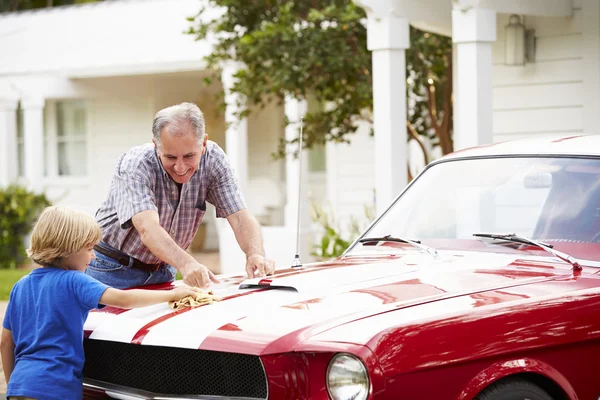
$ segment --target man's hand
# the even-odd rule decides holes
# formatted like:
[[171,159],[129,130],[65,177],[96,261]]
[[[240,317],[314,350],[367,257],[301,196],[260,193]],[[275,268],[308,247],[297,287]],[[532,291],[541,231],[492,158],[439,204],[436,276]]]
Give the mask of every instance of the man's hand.
[[210,282],[219,283],[219,281],[211,271],[205,266],[195,261],[186,264],[180,270],[183,277],[183,282],[188,285],[194,287],[205,288],[210,286]]
[[258,254],[247,257],[246,267],[246,271],[249,278],[263,277],[267,275],[272,275],[275,269],[275,264],[273,260],[269,259],[262,255]]

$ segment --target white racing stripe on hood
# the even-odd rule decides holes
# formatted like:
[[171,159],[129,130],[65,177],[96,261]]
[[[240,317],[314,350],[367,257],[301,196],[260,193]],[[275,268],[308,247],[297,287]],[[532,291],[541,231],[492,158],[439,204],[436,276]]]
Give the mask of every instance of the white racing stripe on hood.
[[[348,268],[353,279],[328,280],[326,285],[316,283],[324,276],[330,279],[329,271],[317,271],[308,273],[301,279],[306,283],[305,276],[310,275],[315,282],[314,290],[308,290],[308,286],[304,286],[304,292],[282,289],[273,289],[212,304],[175,316],[153,327],[142,341],[143,345],[161,345],[191,348],[199,348],[206,337],[221,327],[230,323],[255,332],[265,332],[273,336],[281,336],[313,324],[341,316],[350,312],[357,312],[376,307],[381,306],[381,300],[374,301],[373,296],[356,293],[329,301],[323,301],[311,307],[312,311],[283,309],[283,306],[334,295],[355,290],[419,278],[423,274],[414,267],[408,268],[397,261],[392,263],[384,263],[373,265],[361,265],[346,267],[337,270],[337,276],[345,276]],[[285,277],[286,282],[294,286],[294,277]],[[363,273],[357,281],[359,269]],[[340,304],[341,298],[346,303]]]
[[[129,343],[142,327],[151,322],[161,317],[174,312],[166,302],[160,304],[132,309],[118,314],[105,313],[101,311],[90,312],[83,329],[92,332],[89,338]],[[219,296],[227,296],[239,293],[237,287],[217,285],[213,285],[212,290]]]
[[154,320],[173,311],[166,302],[155,305],[133,309],[119,314],[114,314],[98,312],[91,312],[88,317],[84,326],[84,330],[93,330],[90,336],[91,339],[97,339],[129,343],[142,326]]
[[182,348],[192,348],[197,349],[207,336],[220,327],[229,323],[234,323],[239,319],[251,313],[259,307],[268,308],[278,307],[294,301],[298,297],[298,293],[287,291],[269,290],[259,293],[255,293],[249,296],[243,296],[222,301],[197,308],[176,316],[151,328],[143,340],[143,345],[175,345]]
[[[395,282],[414,272],[414,267],[409,270],[403,265],[397,263],[387,264],[349,266],[337,271],[338,276],[345,275],[347,269],[354,271],[352,280],[345,279],[341,281],[329,280],[326,286],[316,284],[314,289],[309,291],[307,286],[302,294],[290,289],[272,289],[250,295],[229,299],[193,310],[173,317],[153,327],[144,338],[142,343],[150,345],[177,345],[177,347],[198,348],[207,336],[222,326],[231,323],[235,323],[240,318],[259,315],[261,320],[266,316],[278,314],[278,309],[282,306],[361,288]],[[274,318],[273,323],[286,332],[290,329],[296,329],[297,323],[284,327]],[[326,271],[316,271],[305,274],[312,276],[316,283]],[[363,272],[358,280],[357,269]],[[293,282],[293,277],[287,277],[287,282]],[[300,324],[305,327],[308,320],[304,320]],[[237,293],[244,293],[248,290],[238,290]],[[215,291],[216,295],[222,296],[219,292]],[[367,272],[374,269],[373,274]],[[314,315],[309,321],[314,321]]]
[[[262,286],[267,287],[281,287],[293,289],[302,293],[313,292],[316,290],[325,290],[337,286],[352,284],[362,282],[366,279],[376,279],[408,272],[406,265],[402,259],[392,262],[381,262],[370,264],[363,264],[331,267],[318,270],[308,271],[294,275],[279,277],[275,276],[251,279],[246,280],[240,284],[240,288]],[[260,285],[261,281],[266,281],[271,283]],[[432,261],[431,257],[428,257],[428,261]],[[416,270],[412,266],[411,270]]]
[[[268,333],[274,335],[283,335],[326,318],[334,318],[352,312],[377,307],[377,303],[366,301],[357,308],[344,306],[334,301],[311,307],[314,312],[292,313],[279,307],[345,292],[417,278],[424,284],[439,284],[440,274],[449,267],[454,271],[478,268],[496,268],[506,266],[518,258],[513,255],[478,257],[469,256],[432,258],[428,255],[415,255],[410,261],[420,265],[405,265],[404,259],[374,264],[362,264],[307,272],[303,274],[281,278],[272,277],[273,286],[302,287],[300,294],[293,290],[273,289],[221,301],[176,315],[151,327],[142,340],[142,344],[199,348],[206,337],[224,325],[231,323],[250,330],[255,326],[258,332],[264,332],[267,325],[274,326]],[[85,328],[96,327],[90,338],[128,342],[147,324],[172,312],[164,302],[164,304],[128,311],[118,315],[95,314]],[[443,290],[450,291],[464,289],[464,275],[443,274]],[[221,284],[210,287],[216,295],[222,297],[253,292],[250,288],[241,290],[234,286]],[[505,278],[498,276],[493,284],[505,282]]]

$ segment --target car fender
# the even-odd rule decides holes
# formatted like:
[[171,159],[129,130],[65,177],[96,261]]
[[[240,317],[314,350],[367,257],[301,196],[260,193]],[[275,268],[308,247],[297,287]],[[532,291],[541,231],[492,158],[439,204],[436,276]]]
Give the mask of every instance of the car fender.
[[457,400],[469,400],[473,398],[491,384],[505,377],[521,373],[533,373],[541,375],[550,379],[561,388],[570,400],[579,400],[573,388],[566,378],[558,371],[549,365],[539,360],[528,358],[520,358],[499,362],[494,364],[482,371],[473,378],[461,393]]

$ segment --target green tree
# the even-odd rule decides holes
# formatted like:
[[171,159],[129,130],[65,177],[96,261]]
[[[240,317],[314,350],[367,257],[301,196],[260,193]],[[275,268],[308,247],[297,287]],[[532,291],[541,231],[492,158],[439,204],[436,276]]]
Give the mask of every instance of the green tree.
[[10,268],[14,269],[25,260],[26,256],[24,241],[25,236],[30,233],[34,223],[40,213],[43,209],[51,204],[45,195],[32,192],[21,186],[11,185],[5,188],[0,188],[0,269]]
[[[244,102],[239,117],[246,116],[249,112],[245,104],[262,106],[273,97],[281,102],[286,94],[301,99],[313,98],[320,106],[308,113],[304,119],[305,145],[309,147],[326,141],[347,142],[356,129],[358,120],[372,121],[372,94],[371,55],[366,46],[366,16],[364,10],[349,0],[311,0],[304,1],[282,0],[209,0],[195,17],[190,18],[192,25],[188,33],[195,35],[198,40],[215,39],[216,43],[207,60],[217,78],[221,64],[230,60],[241,61],[245,67],[237,72],[233,91],[239,93]],[[418,140],[422,147],[425,159],[429,160],[428,147],[439,145],[445,155],[452,150],[451,59],[451,42],[449,38],[411,28],[411,47],[407,52],[407,69],[409,100],[409,113],[407,126],[409,137]],[[206,16],[217,8],[224,10],[218,18],[210,19]],[[285,143],[278,150],[278,156],[284,155]]]

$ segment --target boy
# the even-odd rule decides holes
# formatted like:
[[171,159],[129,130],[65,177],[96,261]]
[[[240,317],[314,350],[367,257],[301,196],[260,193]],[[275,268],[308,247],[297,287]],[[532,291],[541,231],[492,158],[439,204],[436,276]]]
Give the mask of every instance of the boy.
[[18,281],[12,289],[3,324],[0,348],[5,377],[8,384],[7,395],[9,399],[82,399],[82,375],[84,363],[83,336],[83,326],[89,312],[100,304],[126,308],[141,307],[163,302],[176,301],[189,295],[195,295],[200,289],[183,286],[168,291],[132,290],[123,291],[111,288],[83,273],[95,255],[93,247],[101,238],[100,227],[90,215],[68,208],[54,206],[43,210],[32,232],[31,247],[28,252],[32,260],[42,266]]

